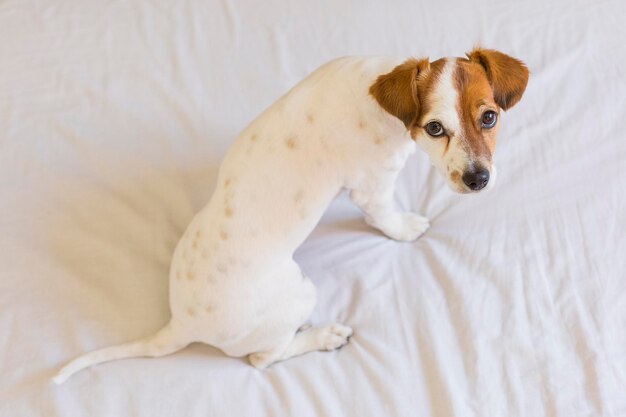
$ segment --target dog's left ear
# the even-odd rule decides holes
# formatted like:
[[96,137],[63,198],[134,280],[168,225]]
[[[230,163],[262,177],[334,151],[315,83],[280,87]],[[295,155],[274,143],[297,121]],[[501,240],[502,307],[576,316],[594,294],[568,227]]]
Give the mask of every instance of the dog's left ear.
[[466,54],[469,60],[480,64],[484,69],[491,85],[496,103],[505,111],[515,105],[521,98],[526,88],[529,75],[529,71],[525,64],[521,61],[495,50],[477,48]]
[[429,59],[410,59],[397,66],[389,73],[379,76],[375,82],[369,87],[369,92],[383,109],[401,120],[408,129],[415,121],[419,115],[419,110],[420,106],[417,88],[417,82],[419,77],[424,77],[430,68]]

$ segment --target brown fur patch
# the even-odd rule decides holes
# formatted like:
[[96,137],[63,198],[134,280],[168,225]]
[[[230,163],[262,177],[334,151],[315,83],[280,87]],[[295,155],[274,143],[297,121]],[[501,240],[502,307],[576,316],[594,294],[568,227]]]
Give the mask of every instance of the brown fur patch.
[[498,108],[493,98],[491,87],[481,67],[473,62],[457,58],[453,78],[458,95],[457,111],[460,116],[461,129],[460,136],[465,142],[468,152],[472,158],[482,158],[491,161],[495,139],[495,128],[485,129],[481,127],[481,118],[483,113],[489,109],[497,112]]
[[458,170],[454,170],[450,175],[451,180],[455,182],[457,182],[460,180],[461,176],[460,172]]
[[219,234],[220,238],[223,240],[227,240],[229,237],[227,232],[223,230],[221,230]]
[[285,143],[286,143],[287,148],[292,150],[297,148],[297,143],[295,137],[291,137],[287,139],[286,139]]
[[420,104],[417,87],[418,75],[428,72],[429,66],[428,59],[410,59],[397,66],[389,73],[379,76],[375,82],[369,87],[369,92],[384,110],[401,120],[408,129],[413,125],[419,114],[420,110]]
[[193,280],[195,276],[194,271],[190,269],[190,270],[187,271],[186,275],[188,280],[191,281]]
[[484,70],[486,76],[493,89],[493,96],[495,101],[502,109],[507,110],[516,104],[521,98],[526,88],[529,76],[529,71],[525,64],[521,61],[495,50],[476,48],[467,54],[469,61],[475,63]]
[[307,120],[309,124],[313,124],[314,122],[314,118],[312,114],[307,114]]
[[224,187],[227,188],[229,187],[231,183],[231,179],[230,178],[226,178],[224,182]]
[[226,218],[232,218],[233,214],[233,209],[231,207],[227,206],[226,206],[224,211]]

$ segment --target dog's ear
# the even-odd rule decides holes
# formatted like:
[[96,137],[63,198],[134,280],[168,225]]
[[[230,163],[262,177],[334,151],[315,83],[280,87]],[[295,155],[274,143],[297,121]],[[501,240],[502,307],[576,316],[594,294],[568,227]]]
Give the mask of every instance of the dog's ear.
[[370,87],[369,92],[384,110],[401,120],[408,129],[412,125],[419,115],[419,99],[417,91],[417,83],[418,77],[423,76],[427,73],[430,68],[429,59],[410,59],[396,67],[389,73],[379,76],[375,82]]
[[469,60],[480,64],[484,69],[493,91],[495,101],[503,110],[507,110],[516,104],[521,98],[526,88],[529,75],[529,71],[525,64],[521,61],[495,50],[477,48],[466,54]]

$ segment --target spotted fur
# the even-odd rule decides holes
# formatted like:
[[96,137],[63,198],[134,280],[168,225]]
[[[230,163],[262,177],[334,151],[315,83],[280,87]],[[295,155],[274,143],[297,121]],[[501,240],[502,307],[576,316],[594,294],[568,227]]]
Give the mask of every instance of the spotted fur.
[[[236,139],[223,161],[214,193],[207,205],[195,216],[175,249],[170,270],[170,304],[172,317],[168,325],[151,337],[86,354],[64,366],[54,380],[59,383],[83,368],[110,360],[140,356],[161,356],[177,351],[192,342],[203,342],[217,347],[229,356],[248,356],[249,362],[258,368],[314,350],[332,350],[346,344],[353,330],[339,323],[311,327],[303,326],[317,302],[315,288],[293,260],[294,252],[312,230],[333,198],[343,189],[348,189],[352,200],[363,210],[366,222],[397,241],[414,241],[430,227],[427,219],[412,212],[397,212],[393,203],[394,182],[417,142],[455,190],[462,191],[462,172],[474,163],[490,164],[496,138],[477,128],[474,122],[482,107],[496,104],[504,109],[518,101],[525,86],[524,68],[492,51],[474,50],[467,59],[452,58],[434,61],[352,57],[335,60],[319,68],[253,121]],[[429,119],[437,119],[447,128],[447,137],[431,138],[423,130]]]

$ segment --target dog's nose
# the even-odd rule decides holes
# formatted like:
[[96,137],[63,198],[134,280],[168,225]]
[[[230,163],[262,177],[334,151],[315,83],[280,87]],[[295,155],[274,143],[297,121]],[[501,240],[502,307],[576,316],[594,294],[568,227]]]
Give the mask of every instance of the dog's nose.
[[466,171],[462,178],[464,183],[472,190],[477,191],[483,189],[487,184],[489,180],[489,171],[486,169],[480,169],[475,171]]

